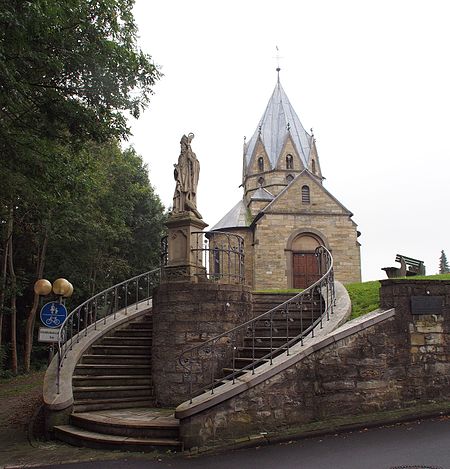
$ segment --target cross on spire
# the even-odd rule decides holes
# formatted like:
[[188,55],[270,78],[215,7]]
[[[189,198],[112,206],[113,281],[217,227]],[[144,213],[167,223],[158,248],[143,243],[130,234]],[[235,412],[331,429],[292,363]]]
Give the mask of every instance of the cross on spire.
[[279,49],[277,45],[276,47],[276,56],[274,57],[277,61],[277,66],[276,70],[278,75],[278,83],[279,81],[279,73],[281,69],[280,66],[280,59],[284,58],[280,56]]

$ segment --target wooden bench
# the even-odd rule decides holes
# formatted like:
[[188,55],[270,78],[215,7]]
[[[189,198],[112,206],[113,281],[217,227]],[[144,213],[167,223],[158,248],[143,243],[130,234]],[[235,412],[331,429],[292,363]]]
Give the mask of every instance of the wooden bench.
[[395,278],[409,276],[421,275],[425,275],[426,270],[423,261],[405,256],[403,255],[397,254],[395,260],[401,264],[401,268],[395,267],[390,267],[382,268],[386,273],[389,278]]

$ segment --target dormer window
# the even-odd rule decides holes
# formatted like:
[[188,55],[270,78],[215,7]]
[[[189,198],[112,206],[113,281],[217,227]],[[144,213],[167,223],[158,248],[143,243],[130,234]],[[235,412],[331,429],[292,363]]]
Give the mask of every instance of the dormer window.
[[264,160],[262,156],[261,155],[258,159],[258,169],[260,172],[264,171]]
[[289,154],[286,157],[286,169],[293,169],[293,156]]
[[302,204],[310,204],[310,190],[308,186],[307,185],[303,185],[305,186],[302,186],[301,194],[302,198]]

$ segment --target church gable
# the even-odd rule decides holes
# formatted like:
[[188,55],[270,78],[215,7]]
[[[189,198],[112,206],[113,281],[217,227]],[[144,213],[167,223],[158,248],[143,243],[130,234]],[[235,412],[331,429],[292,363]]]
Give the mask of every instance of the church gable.
[[268,157],[267,153],[261,140],[258,140],[256,145],[249,165],[247,169],[247,175],[253,175],[267,171],[271,169],[270,165],[270,161]]
[[300,171],[305,169],[296,149],[293,141],[291,136],[288,135],[284,144],[280,155],[277,164],[277,170],[285,170]]
[[305,170],[296,177],[263,211],[265,213],[312,213],[345,215],[352,216],[351,212],[344,207],[335,197],[330,194],[310,172]]

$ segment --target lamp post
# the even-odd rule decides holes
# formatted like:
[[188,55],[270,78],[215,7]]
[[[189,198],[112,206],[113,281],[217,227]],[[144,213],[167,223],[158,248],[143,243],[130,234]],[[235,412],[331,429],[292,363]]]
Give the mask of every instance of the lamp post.
[[73,285],[67,280],[63,278],[59,278],[54,281],[52,286],[51,282],[46,279],[40,279],[35,282],[34,287],[34,292],[40,296],[48,296],[52,292],[59,297],[61,303],[62,298],[67,298],[73,295]]
[[58,278],[52,283],[46,279],[40,279],[35,282],[34,287],[34,292],[41,297],[46,297],[52,293],[58,297],[58,302],[52,301],[47,303],[42,307],[40,315],[41,321],[46,327],[41,327],[39,331],[39,341],[49,343],[49,363],[51,362],[54,352],[54,344],[57,340],[58,334],[62,324],[67,316],[67,311],[64,305],[63,299],[69,298],[73,293],[73,285],[67,280],[63,278]]

